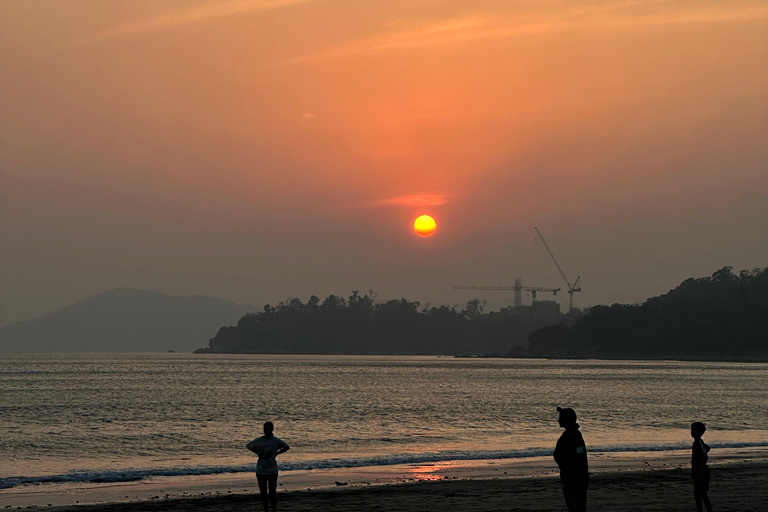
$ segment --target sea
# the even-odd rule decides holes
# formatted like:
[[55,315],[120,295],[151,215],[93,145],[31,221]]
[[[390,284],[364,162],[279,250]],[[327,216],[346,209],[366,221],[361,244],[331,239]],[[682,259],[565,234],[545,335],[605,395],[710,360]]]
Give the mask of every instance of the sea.
[[377,356],[137,354],[75,354],[0,354],[0,490],[69,484],[105,485],[177,476],[253,474],[256,460],[244,444],[260,435],[264,421],[275,423],[275,434],[292,448],[279,459],[281,473],[322,471],[331,468],[367,468],[455,461],[486,461],[540,458],[551,463],[551,452],[560,432],[556,406],[575,408],[590,454],[620,454],[690,450],[690,422],[703,420],[707,425],[706,441],[720,454],[747,448],[768,453],[768,364],[715,362],[487,359],[424,356]]

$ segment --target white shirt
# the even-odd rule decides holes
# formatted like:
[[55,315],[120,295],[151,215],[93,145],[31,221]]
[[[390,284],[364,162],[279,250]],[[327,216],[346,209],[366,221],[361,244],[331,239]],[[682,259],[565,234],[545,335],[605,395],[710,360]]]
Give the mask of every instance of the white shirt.
[[258,455],[259,459],[257,463],[256,473],[265,475],[278,473],[278,466],[276,460],[276,453],[279,448],[288,448],[287,443],[274,436],[267,438],[263,436],[249,442],[246,446],[249,450],[253,451]]

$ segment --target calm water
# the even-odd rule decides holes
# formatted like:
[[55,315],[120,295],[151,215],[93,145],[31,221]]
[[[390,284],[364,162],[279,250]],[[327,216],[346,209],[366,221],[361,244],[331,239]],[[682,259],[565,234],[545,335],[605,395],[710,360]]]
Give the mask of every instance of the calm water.
[[254,458],[243,445],[258,434],[263,421],[274,420],[277,434],[293,447],[281,460],[281,470],[361,466],[437,460],[549,456],[559,431],[555,406],[574,406],[591,451],[675,450],[689,446],[688,424],[697,419],[708,424],[707,441],[721,450],[746,446],[768,447],[768,365],[731,363],[487,360],[422,357],[207,355],[169,354],[0,354],[0,488],[51,481],[123,481],[155,475],[211,474],[252,470]]

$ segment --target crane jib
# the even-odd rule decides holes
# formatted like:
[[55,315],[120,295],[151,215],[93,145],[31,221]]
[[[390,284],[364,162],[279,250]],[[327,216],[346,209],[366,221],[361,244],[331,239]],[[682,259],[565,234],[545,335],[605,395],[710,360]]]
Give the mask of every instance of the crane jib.
[[579,285],[580,279],[578,275],[573,285],[569,280],[559,264],[554,254],[549,246],[540,230],[536,226],[534,228],[557,268],[567,285],[570,298],[570,302],[569,313],[573,308],[573,293],[582,291]]

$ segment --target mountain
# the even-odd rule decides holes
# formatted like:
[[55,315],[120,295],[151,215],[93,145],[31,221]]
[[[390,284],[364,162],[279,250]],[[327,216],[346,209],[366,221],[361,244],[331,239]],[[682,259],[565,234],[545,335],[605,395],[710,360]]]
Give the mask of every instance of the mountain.
[[222,325],[232,325],[245,314],[255,311],[253,307],[206,296],[172,296],[153,291],[120,288],[92,296],[82,301],[37,318],[0,327],[0,352],[166,352],[170,350],[188,352],[206,344]]

